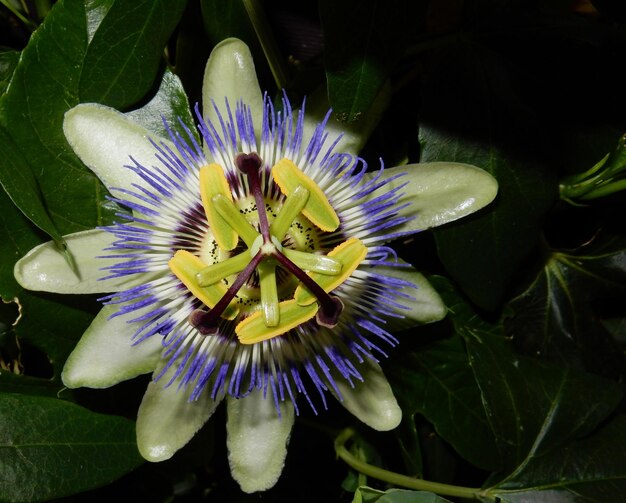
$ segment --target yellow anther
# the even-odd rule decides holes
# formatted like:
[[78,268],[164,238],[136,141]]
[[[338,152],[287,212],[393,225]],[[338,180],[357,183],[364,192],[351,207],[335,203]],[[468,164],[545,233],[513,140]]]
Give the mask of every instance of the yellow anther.
[[[329,293],[335,289],[351,276],[354,271],[365,258],[367,254],[367,248],[358,238],[351,238],[336,247],[326,255],[342,264],[341,273],[336,275],[330,275],[313,272],[307,273],[325,292]],[[313,303],[318,299],[305,287],[301,283],[295,291],[294,298],[299,306],[305,306]]]
[[299,169],[291,160],[284,158],[272,167],[272,174],[282,193],[288,196],[295,191],[298,186],[302,186],[309,191],[309,196],[303,209],[302,212],[312,223],[322,230],[328,232],[336,230],[340,224],[339,218],[329,201],[319,186]]
[[302,306],[298,305],[294,299],[278,303],[280,321],[277,326],[268,327],[265,323],[264,316],[261,311],[257,311],[253,314],[242,321],[236,326],[235,330],[239,340],[243,344],[252,344],[264,341],[283,334],[313,318],[317,312],[318,308],[317,304]]
[[[226,285],[221,281],[213,284],[208,287],[203,287],[199,286],[196,280],[196,275],[201,271],[207,267],[199,258],[187,251],[183,250],[178,250],[173,257],[169,260],[168,265],[173,274],[182,282],[193,295],[209,308],[213,308],[224,295],[227,291]],[[221,316],[226,319],[232,320],[236,317],[239,310],[234,300],[229,305],[224,311]]]
[[231,190],[221,165],[214,163],[201,167],[199,175],[200,181],[200,193],[202,202],[208,222],[214,237],[219,247],[225,250],[231,250],[236,247],[238,239],[237,233],[218,211],[213,202],[213,198],[218,195],[222,195],[232,202],[232,197]]
[[232,201],[222,194],[216,194],[211,199],[214,208],[229,226],[241,237],[249,248],[259,234],[256,230],[246,219]]

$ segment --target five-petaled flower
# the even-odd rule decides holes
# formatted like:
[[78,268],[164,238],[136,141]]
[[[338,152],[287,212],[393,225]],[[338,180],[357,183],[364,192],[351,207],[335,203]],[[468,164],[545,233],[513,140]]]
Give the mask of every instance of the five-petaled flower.
[[75,152],[109,189],[112,201],[131,210],[111,226],[65,237],[78,271],[72,270],[52,242],[37,247],[15,265],[16,278],[26,288],[64,293],[105,293],[102,309],[65,364],[62,377],[67,387],[106,387],[143,373],[154,372],[136,418],[139,450],[148,461],[167,460],[195,434],[225,397],[227,402],[227,440],[232,474],[245,492],[263,490],[273,486],[282,472],[290,430],[303,403],[317,413],[332,395],[363,422],[380,431],[396,427],[402,414],[377,361],[397,340],[392,333],[393,323],[406,319],[405,325],[435,321],[445,316],[445,306],[423,277],[385,245],[392,239],[459,218],[491,202],[497,189],[491,176],[472,166],[440,163],[367,171],[365,162],[351,153],[350,139],[336,134],[327,114],[315,127],[302,110],[294,112],[285,97],[280,112],[260,92],[249,52],[241,42],[230,39],[217,46],[208,62],[203,95],[204,114],[197,111],[201,140],[182,122],[168,125],[169,138],[158,138],[113,109],[93,104],[80,105],[66,113],[65,134]]

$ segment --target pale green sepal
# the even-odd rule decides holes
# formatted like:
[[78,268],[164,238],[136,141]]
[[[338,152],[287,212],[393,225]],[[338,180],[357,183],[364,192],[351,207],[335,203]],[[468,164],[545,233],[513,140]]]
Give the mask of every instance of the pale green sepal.
[[355,384],[354,389],[341,376],[336,379],[337,388],[341,394],[340,403],[352,414],[365,424],[378,431],[388,431],[398,426],[402,417],[402,412],[397,402],[390,386],[379,365],[371,361],[367,361],[357,368],[363,378],[363,382],[353,380]]
[[[169,459],[191,439],[213,414],[223,397],[213,400],[206,389],[196,401],[189,401],[189,389],[179,389],[177,381],[166,387],[177,368],[176,361],[160,379],[149,383],[138,411],[136,427],[138,450],[147,461],[157,462]],[[154,375],[158,375],[162,371],[164,362],[156,369]]]
[[406,288],[401,291],[412,296],[415,300],[400,300],[408,309],[397,309],[397,314],[402,314],[405,318],[387,318],[387,324],[384,326],[385,330],[392,332],[413,327],[419,325],[436,322],[442,319],[447,315],[448,309],[439,295],[425,277],[412,267],[401,268],[382,266],[376,266],[375,273],[396,278],[412,283],[416,288]]
[[175,151],[175,148],[171,142],[155,136],[123,114],[112,108],[97,104],[80,104],[66,112],[63,125],[63,129],[70,146],[87,167],[93,171],[108,189],[117,188],[136,191],[131,184],[137,184],[145,188],[149,185],[135,173],[124,165],[133,165],[130,156],[143,166],[150,167],[158,162],[155,156],[155,148],[148,139],[152,137],[157,143],[164,142]]
[[[407,232],[414,232],[442,225],[466,216],[484,207],[493,201],[498,191],[498,184],[494,177],[485,171],[472,165],[450,162],[433,162],[427,163],[413,164],[386,169],[382,172],[380,180],[387,180],[401,173],[407,174],[390,182],[373,193],[370,198],[377,197],[402,184],[408,184],[400,190],[404,194],[400,199],[398,204],[411,203],[408,207],[404,208],[399,212],[401,216],[413,216],[412,220],[392,229],[392,233]],[[365,176],[370,179],[377,174],[372,173]]]
[[287,446],[294,421],[294,408],[291,402],[280,402],[280,415],[279,417],[273,398],[269,392],[264,398],[263,390],[256,389],[244,398],[237,399],[230,396],[227,399],[227,442],[229,462],[233,478],[237,481],[244,492],[249,493],[267,490],[275,485],[281,474],[287,452]]
[[74,270],[67,261],[64,250],[59,249],[53,241],[46,242],[32,249],[14,265],[15,278],[21,286],[29,290],[50,292],[66,294],[80,294],[103,293],[116,291],[141,284],[147,282],[148,274],[137,274],[126,277],[103,280],[98,279],[104,277],[109,273],[100,269],[113,263],[114,261],[95,257],[104,255],[103,249],[112,245],[116,239],[113,234],[99,229],[93,229],[72,234],[65,236],[67,248],[72,257]]
[[62,372],[62,382],[69,388],[87,387],[100,389],[109,387],[121,382],[153,371],[157,364],[162,350],[161,337],[155,335],[133,346],[131,339],[136,330],[142,326],[141,322],[127,322],[141,314],[136,312],[108,319],[116,311],[118,306],[107,305],[103,307],[81,338],[77,345],[68,358]]
[[255,126],[259,130],[263,115],[263,96],[258,81],[252,56],[248,47],[240,40],[233,38],[228,38],[217,44],[211,53],[205,69],[202,94],[204,121],[211,121],[217,128],[220,123],[213,105],[212,99],[225,120],[228,116],[225,104],[225,98],[227,98],[233,114],[238,101],[243,101],[250,109]]

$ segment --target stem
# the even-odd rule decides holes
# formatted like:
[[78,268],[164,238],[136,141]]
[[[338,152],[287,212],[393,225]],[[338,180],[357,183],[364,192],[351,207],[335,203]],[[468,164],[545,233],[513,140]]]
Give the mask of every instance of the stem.
[[376,466],[371,465],[357,458],[350,453],[345,446],[346,442],[356,433],[353,429],[347,428],[336,437],[335,442],[335,450],[337,455],[350,466],[359,472],[372,477],[389,483],[395,486],[400,486],[415,490],[433,492],[441,495],[448,496],[459,497],[469,499],[478,499],[481,495],[481,489],[451,485],[423,480],[389,471]]
[[283,89],[287,86],[289,73],[282,57],[266,16],[262,8],[257,0],[243,0],[243,3],[261,45],[275,81],[278,89]]
[[14,15],[23,23],[32,30],[36,29],[36,24],[32,20],[28,18],[13,6],[10,1],[4,0],[0,0],[0,4],[4,5]]

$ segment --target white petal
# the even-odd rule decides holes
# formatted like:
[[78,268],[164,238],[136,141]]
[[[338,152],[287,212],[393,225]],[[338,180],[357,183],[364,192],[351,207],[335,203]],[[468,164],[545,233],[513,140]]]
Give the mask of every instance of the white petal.
[[340,403],[350,412],[365,424],[378,431],[388,431],[398,426],[402,417],[402,412],[394,396],[391,388],[379,365],[368,360],[358,369],[364,379],[363,383],[357,381],[353,389],[345,380],[339,378],[335,380],[342,396]]
[[156,335],[147,339],[136,345],[132,345],[131,338],[141,324],[135,323],[128,323],[129,318],[138,316],[138,314],[124,315],[109,319],[110,315],[117,310],[116,306],[107,305],[99,313],[88,328],[67,360],[62,373],[62,380],[68,388],[88,387],[93,388],[106,388],[128,379],[153,371],[157,364],[162,349],[160,337]]
[[[148,461],[157,462],[169,459],[195,435],[211,416],[222,399],[213,400],[208,392],[203,392],[197,401],[188,401],[189,390],[179,389],[177,381],[166,387],[176,368],[175,363],[159,380],[150,382],[139,408],[136,426],[138,448],[142,456]],[[158,367],[155,372],[155,376],[159,373],[162,367]]]
[[434,162],[408,165],[386,169],[382,172],[381,180],[389,179],[403,172],[407,175],[397,178],[373,193],[371,197],[375,197],[407,182],[407,185],[400,191],[404,194],[398,204],[410,202],[409,206],[400,211],[400,215],[414,217],[413,219],[391,230],[391,232],[415,232],[442,225],[470,214],[484,207],[493,201],[497,193],[498,187],[497,181],[487,172],[475,166],[460,163],[446,162]]
[[147,185],[137,174],[123,166],[131,164],[130,155],[143,166],[150,167],[156,163],[155,148],[149,141],[150,136],[158,143],[163,141],[172,148],[171,142],[155,137],[144,128],[131,120],[123,114],[112,108],[97,104],[81,104],[66,112],[63,127],[65,135],[71,147],[78,156],[98,177],[110,191],[114,188],[133,190],[132,184]]
[[213,100],[224,118],[228,117],[226,111],[224,98],[227,98],[233,112],[238,101],[242,101],[250,107],[254,123],[259,128],[263,115],[263,96],[260,89],[251,53],[246,44],[236,38],[230,38],[222,41],[213,49],[205,68],[202,94],[204,119],[211,122],[218,127],[219,123],[212,101]]
[[64,237],[70,257],[74,264],[76,272],[72,269],[64,252],[58,248],[53,241],[47,242],[36,247],[31,250],[14,265],[14,274],[19,284],[23,287],[30,290],[70,294],[83,294],[111,292],[140,284],[147,281],[147,275],[141,274],[120,278],[99,280],[108,274],[100,269],[112,263],[111,260],[95,258],[103,254],[103,249],[112,245],[116,238],[111,233],[98,229],[94,229],[68,235]]
[[265,399],[262,390],[255,389],[250,395],[239,399],[228,397],[227,402],[228,417],[227,422],[227,441],[231,473],[244,492],[250,493],[269,489],[275,485],[282,472],[287,451],[287,446],[294,421],[294,408],[292,402],[282,402],[280,406],[280,418],[270,394]]

